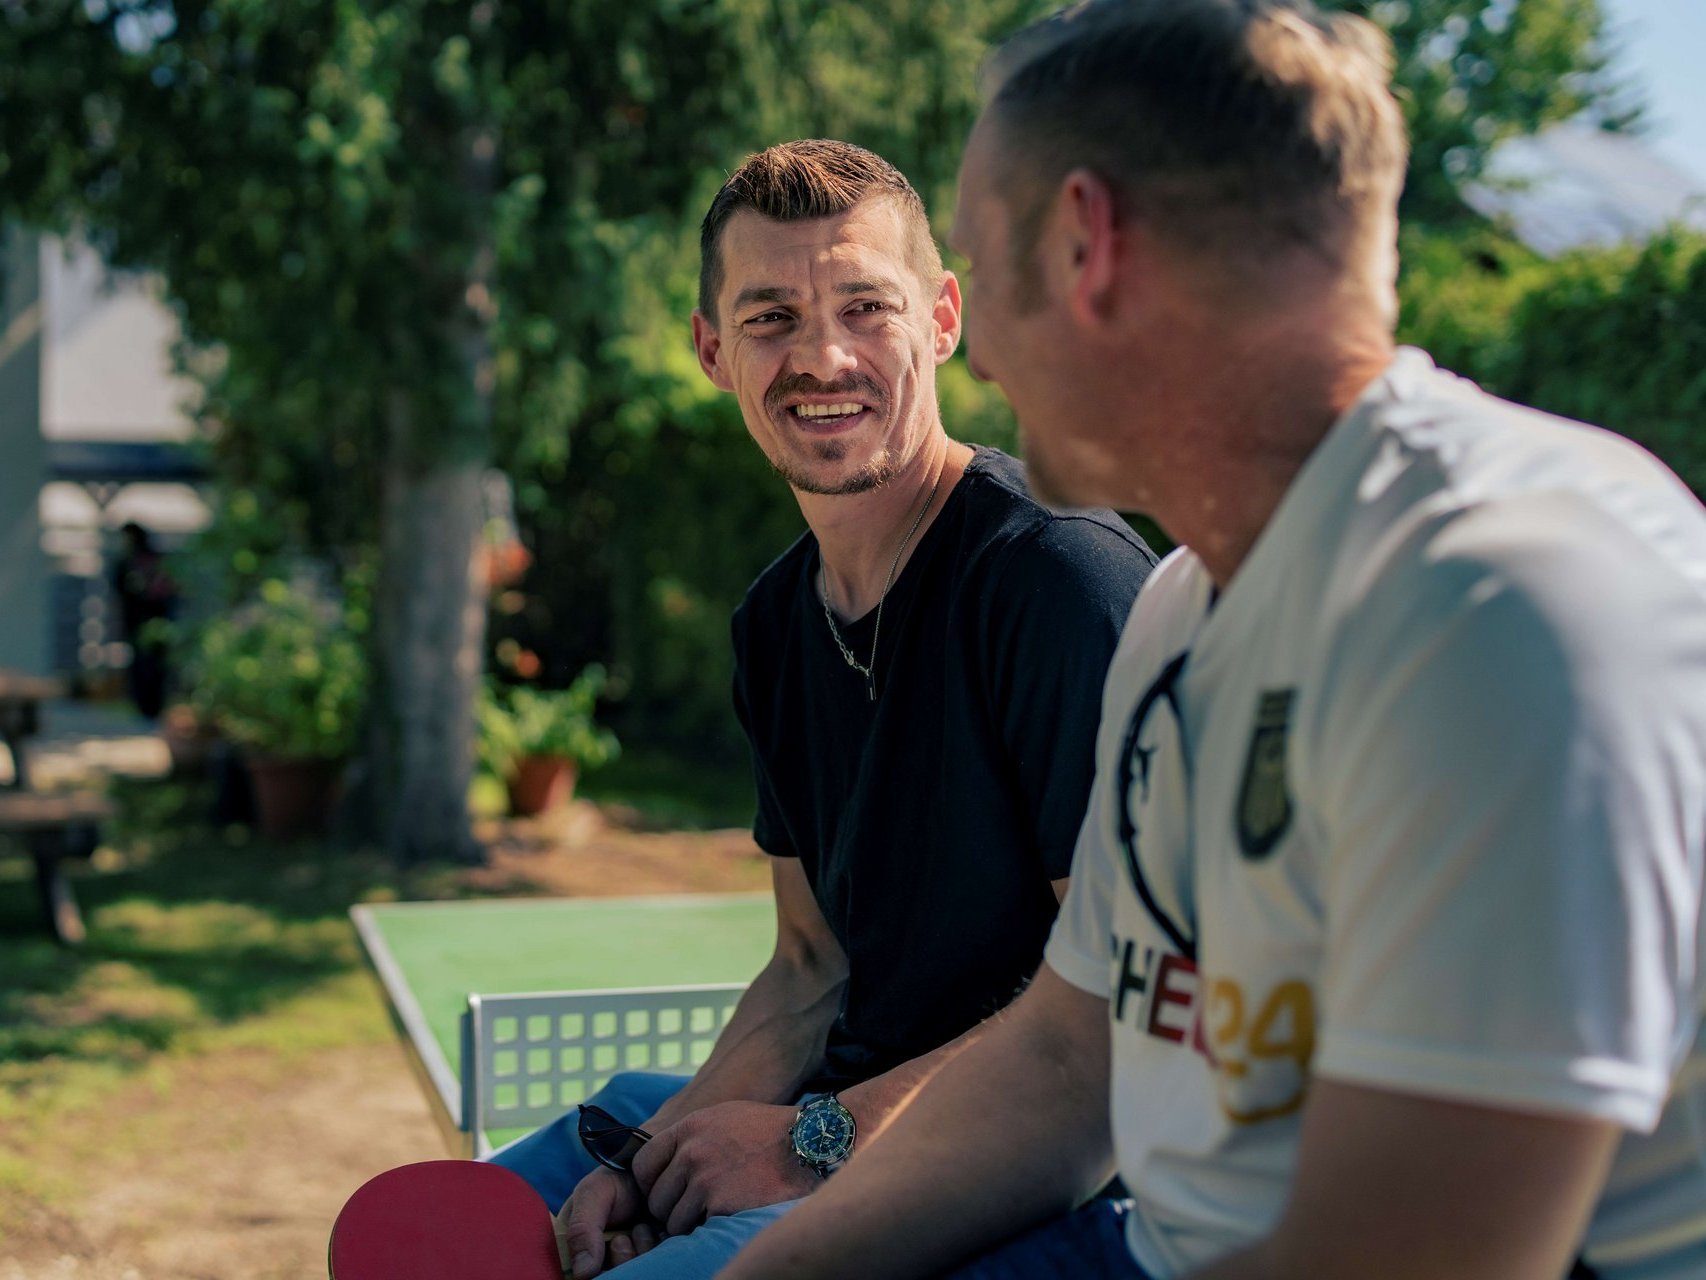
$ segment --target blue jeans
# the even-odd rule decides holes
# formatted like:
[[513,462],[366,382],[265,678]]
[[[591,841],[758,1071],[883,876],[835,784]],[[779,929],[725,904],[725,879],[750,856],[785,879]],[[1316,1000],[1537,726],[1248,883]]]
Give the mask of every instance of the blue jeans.
[[[1150,1280],[1131,1259],[1124,1240],[1124,1224],[1131,1202],[1103,1199],[1023,1233],[948,1274],[945,1280]],[[802,1201],[796,1200],[713,1218],[687,1234],[664,1238],[654,1249],[623,1265],[617,1273],[624,1280],[709,1280],[760,1231]],[[572,1112],[495,1152],[489,1159],[522,1175],[556,1211],[583,1177],[599,1166],[578,1139],[578,1113]],[[687,1083],[689,1077],[635,1072],[616,1075],[590,1100],[624,1123],[641,1124]]]
[[[760,1231],[800,1202],[796,1200],[712,1218],[687,1234],[665,1238],[652,1250],[623,1265],[617,1273],[625,1280],[708,1280]],[[578,1139],[578,1112],[572,1112],[493,1153],[488,1159],[521,1174],[556,1212],[580,1180],[599,1166]],[[638,1072],[616,1074],[590,1101],[624,1123],[640,1125],[686,1084],[690,1077]]]
[[941,1280],[1153,1280],[1132,1260],[1125,1241],[1125,1222],[1132,1201],[1101,1199],[1023,1233],[946,1274]]

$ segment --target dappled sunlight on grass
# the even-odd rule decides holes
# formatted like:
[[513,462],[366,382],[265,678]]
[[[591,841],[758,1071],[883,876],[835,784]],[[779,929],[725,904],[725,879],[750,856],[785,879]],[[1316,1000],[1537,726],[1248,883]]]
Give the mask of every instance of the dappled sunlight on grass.
[[103,907],[94,918],[104,952],[134,956],[189,956],[216,953],[223,959],[240,962],[247,956],[264,955],[270,962],[317,968],[344,967],[358,958],[353,940],[341,916],[314,920],[284,920],[260,906],[251,903],[211,901],[170,905],[147,899],[129,899]]
[[670,753],[643,747],[630,747],[608,765],[585,773],[578,782],[578,793],[588,799],[629,806],[643,813],[648,827],[696,830],[750,826],[756,806],[750,767],[744,756],[709,761],[701,759],[686,760]]
[[17,1024],[0,1035],[0,1056],[39,1057],[73,1048],[89,1057],[124,1056],[121,1041],[128,1036],[145,1048],[165,1047],[173,1030],[193,1024],[202,1006],[188,990],[160,983],[138,967],[120,962],[104,962],[88,966],[63,992],[26,994],[17,999]]
[[108,837],[109,852],[76,878],[90,935],[79,953],[53,946],[35,923],[34,885],[14,868],[0,883],[0,1121],[19,1122],[88,1104],[161,1062],[228,1043],[277,1051],[370,1041],[387,1034],[360,961],[346,909],[367,896],[393,896],[399,877],[371,852],[332,842],[279,846],[234,839],[198,820],[206,798],[190,787],[158,785],[120,788],[121,814]]
[[[89,932],[80,950],[57,948],[43,932],[29,861],[0,843],[0,1280],[44,1280],[65,1259],[76,1276],[299,1275],[323,1266],[324,1231],[337,1200],[326,1188],[366,1161],[377,1167],[442,1154],[347,916],[351,904],[373,901],[744,890],[768,882],[768,862],[737,827],[745,821],[740,797],[719,800],[715,773],[641,758],[621,783],[621,805],[575,804],[536,819],[482,822],[492,859],[483,867],[446,864],[397,869],[372,849],[339,837],[276,843],[209,822],[210,794],[176,782],[116,784],[119,812],[94,859],[70,869]],[[306,1218],[289,1216],[278,1205],[322,1205]],[[7,1269],[20,1248],[24,1270]]]
[[[0,1233],[10,1194],[74,1213],[77,1186],[52,1172],[127,1153],[136,1160],[185,1140],[180,1128],[209,1072],[261,1095],[290,1086],[335,1052],[394,1039],[375,985],[363,963],[347,910],[356,902],[608,891],[628,884],[669,892],[694,885],[693,875],[712,876],[709,887],[758,886],[768,871],[751,843],[696,836],[690,852],[671,836],[627,835],[628,830],[661,826],[659,806],[676,785],[685,797],[666,811],[698,826],[740,822],[741,799],[718,802],[714,778],[685,779],[684,771],[641,758],[623,782],[643,806],[627,828],[608,830],[594,809],[493,831],[501,849],[488,869],[445,864],[398,870],[372,849],[333,838],[278,844],[206,822],[208,793],[179,783],[120,783],[115,790],[120,809],[95,860],[72,871],[89,932],[81,950],[58,948],[43,934],[27,860],[0,856],[0,1150],[35,1151],[38,1164],[0,1163]],[[569,883],[564,867],[592,867]]]
[[82,965],[69,968],[51,962],[0,978],[0,1062],[62,1058],[124,1062],[175,1047],[181,1036],[254,1016],[359,966],[355,942],[343,915],[314,920],[283,920],[252,904],[217,902],[171,904],[132,898],[92,911],[90,956]]

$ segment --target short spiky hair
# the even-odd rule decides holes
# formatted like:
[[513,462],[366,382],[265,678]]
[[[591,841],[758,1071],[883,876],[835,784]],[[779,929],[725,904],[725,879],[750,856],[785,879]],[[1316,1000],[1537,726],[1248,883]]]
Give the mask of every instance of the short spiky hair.
[[867,199],[890,199],[896,203],[909,232],[908,261],[932,293],[939,286],[943,268],[921,198],[899,170],[876,154],[849,143],[826,139],[809,139],[779,144],[748,158],[720,188],[702,224],[699,310],[714,326],[718,321],[715,309],[723,281],[720,236],[736,212],[747,209],[777,221],[802,221],[843,214]]
[[1408,154],[1402,117],[1389,88],[1392,49],[1378,27],[1345,13],[1325,13],[1310,0],[1088,0],[1020,32],[990,63],[989,111],[1007,142],[1015,208],[1015,251],[1028,259],[1047,201],[1069,171],[1083,166],[1111,183],[1119,199],[1167,233],[1208,248],[1265,254],[1291,243],[1330,251],[1344,222],[1395,201]]

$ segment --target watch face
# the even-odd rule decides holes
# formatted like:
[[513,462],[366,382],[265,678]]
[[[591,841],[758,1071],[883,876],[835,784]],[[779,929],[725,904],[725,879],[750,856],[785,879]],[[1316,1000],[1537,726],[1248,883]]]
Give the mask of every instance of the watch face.
[[854,1124],[852,1115],[838,1102],[829,1097],[809,1103],[802,1111],[793,1129],[793,1146],[800,1158],[814,1165],[834,1164],[844,1159],[850,1154],[854,1141]]

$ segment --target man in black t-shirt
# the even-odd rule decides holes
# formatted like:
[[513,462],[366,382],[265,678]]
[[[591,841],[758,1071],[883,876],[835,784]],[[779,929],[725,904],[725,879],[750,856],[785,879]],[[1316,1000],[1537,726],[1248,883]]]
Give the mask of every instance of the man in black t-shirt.
[[760,576],[735,614],[736,707],[751,743],[760,799],[754,837],[772,858],[779,923],[776,953],[752,984],[708,1061],[690,1080],[632,1073],[615,1078],[596,1100],[608,1113],[651,1134],[626,1172],[596,1166],[569,1116],[497,1156],[555,1204],[577,1278],[626,1262],[633,1277],[709,1276],[848,1156],[919,1082],[970,1040],[1034,973],[1063,889],[1090,781],[1103,678],[1132,601],[1155,558],[1110,512],[1052,512],[1031,498],[1014,459],[949,440],[937,410],[934,370],[954,353],[961,327],[958,282],[942,268],[918,195],[886,161],[849,144],[809,140],[753,156],[724,186],[705,221],[696,350],[712,383],[738,397],[749,432],[797,497],[809,531]]

